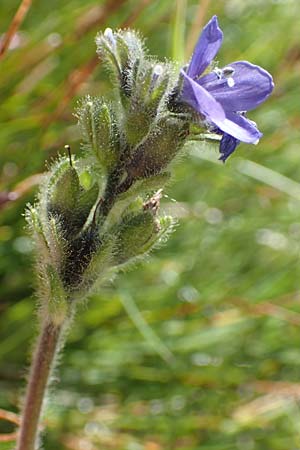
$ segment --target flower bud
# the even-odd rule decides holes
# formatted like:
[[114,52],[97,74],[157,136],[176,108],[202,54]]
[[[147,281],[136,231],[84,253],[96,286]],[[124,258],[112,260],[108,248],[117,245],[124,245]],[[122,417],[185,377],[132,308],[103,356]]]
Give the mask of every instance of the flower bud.
[[88,151],[90,150],[105,173],[111,172],[118,158],[118,141],[117,143],[118,134],[112,111],[110,109],[107,104],[99,99],[94,99],[88,96],[77,111],[77,116],[79,119],[79,124],[82,130]]
[[65,317],[67,310],[67,293],[63,286],[61,275],[61,271],[65,257],[65,253],[67,249],[66,242],[54,217],[48,218],[42,211],[41,205],[35,206],[29,206],[26,212],[26,219],[31,230],[34,241],[34,247],[36,255],[37,285],[39,294],[41,310],[41,314],[50,315],[52,321],[58,324],[62,323]]
[[116,246],[117,250],[115,258],[118,265],[123,264],[141,255],[148,253],[153,247],[160,240],[162,236],[171,225],[171,221],[157,217],[158,208],[161,195],[161,190],[160,190],[138,210],[125,214],[121,223],[116,230],[118,237]]
[[141,145],[137,149],[132,158],[128,163],[126,167],[129,179],[133,180],[136,179],[148,177],[159,173],[163,171],[181,149],[188,133],[188,125],[187,123],[175,118],[165,118],[160,121],[157,127]]
[[47,179],[41,192],[40,196],[42,220],[44,228],[48,230],[51,218],[54,218],[62,233],[64,238],[71,240],[79,233],[86,222],[92,209],[97,201],[99,189],[98,183],[96,183],[89,189],[84,189],[80,184],[78,173],[74,165],[71,166],[68,158],[61,158],[53,167],[50,175]]
[[164,96],[165,96],[169,81],[169,73],[167,65],[163,64],[155,64],[149,61],[144,61],[137,64],[136,73],[132,74],[132,92],[130,98],[123,105],[125,110],[124,119],[124,125],[127,143],[132,147],[138,145],[147,135],[158,113],[159,107]]
[[119,236],[117,248],[118,248],[117,257],[118,264],[121,264],[134,257],[144,252],[144,249],[148,242],[152,240],[153,236],[155,236],[158,225],[150,211],[143,211],[138,214],[132,214],[125,217],[119,230]]
[[114,75],[115,81],[119,87],[121,96],[125,93],[125,97],[130,91],[130,85],[131,83],[129,74],[137,60],[144,60],[144,52],[142,42],[141,40],[135,32],[130,30],[119,30],[114,32],[110,29],[106,29],[104,33],[99,33],[96,38],[97,51],[110,71]]
[[55,174],[51,177],[49,181],[48,200],[48,209],[49,213],[54,214],[59,214],[68,215],[72,211],[73,211],[77,201],[79,192],[79,180],[78,175],[74,167],[69,165],[67,160],[64,169],[60,172],[58,176]]

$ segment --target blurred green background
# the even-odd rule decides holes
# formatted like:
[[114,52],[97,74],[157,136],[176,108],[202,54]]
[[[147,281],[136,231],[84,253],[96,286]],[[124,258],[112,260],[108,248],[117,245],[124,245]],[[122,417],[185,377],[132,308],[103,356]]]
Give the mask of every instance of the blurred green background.
[[[87,93],[111,95],[109,81],[95,55],[94,35],[100,29],[129,26],[142,31],[152,54],[188,61],[201,28],[216,13],[225,36],[218,59],[221,66],[242,58],[261,65],[273,74],[276,86],[273,96],[249,117],[257,122],[265,135],[257,147],[241,145],[225,165],[218,162],[218,146],[194,145],[189,147],[187,157],[176,166],[174,183],[168,190],[162,206],[179,217],[179,224],[165,247],[155,252],[144,265],[122,275],[80,310],[68,339],[53,385],[53,393],[46,417],[47,429],[44,446],[46,450],[159,450],[163,449],[208,450],[300,450],[300,134],[300,3],[296,0],[202,0],[139,0],[84,0],[40,0],[33,3],[9,50],[0,61],[0,187],[2,204],[0,220],[0,407],[9,411],[18,412],[35,331],[31,244],[26,234],[23,213],[27,202],[34,199],[38,177],[46,168],[45,161],[51,161],[69,142],[74,153],[80,153],[80,139],[73,114],[78,99]],[[0,0],[0,34],[6,31],[19,5],[17,0]],[[15,428],[6,421],[0,421],[0,433],[12,432]],[[12,442],[0,443],[0,450],[12,448]],[[7,202],[7,192],[18,198]]]

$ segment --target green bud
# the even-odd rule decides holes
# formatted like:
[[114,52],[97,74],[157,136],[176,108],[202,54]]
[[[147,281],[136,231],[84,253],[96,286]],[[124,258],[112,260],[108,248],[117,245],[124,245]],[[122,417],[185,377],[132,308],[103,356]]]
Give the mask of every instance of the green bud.
[[137,203],[137,201],[142,201],[138,204],[140,209],[143,202],[141,197],[151,193],[152,193],[158,189],[164,187],[166,183],[170,180],[171,176],[170,172],[163,172],[163,173],[144,179],[137,180],[135,183],[130,186],[130,188],[118,195],[118,197],[107,218],[104,224],[104,231],[110,228],[117,223],[119,219],[127,208],[131,205]]
[[34,241],[37,258],[38,260],[43,262],[49,260],[49,250],[47,241],[43,231],[43,229],[39,214],[39,208],[29,205],[26,211],[25,216],[27,222],[32,235]]
[[31,230],[33,240],[35,245],[36,261],[36,267],[38,275],[36,279],[39,291],[39,295],[42,309],[48,313],[51,313],[49,309],[49,299],[55,298],[55,302],[60,302],[62,296],[65,300],[65,294],[62,288],[62,282],[60,276],[57,274],[61,272],[67,249],[67,245],[60,226],[57,222],[55,217],[48,218],[44,223],[41,219],[42,215],[39,206],[35,207],[30,206],[26,212],[26,219]]
[[182,148],[188,133],[188,124],[176,118],[172,118],[168,117],[161,120],[156,128],[151,133],[147,139],[138,147],[131,160],[128,162],[126,167],[129,179],[135,179],[144,178],[155,175],[163,171],[178,153]]
[[124,125],[127,142],[133,148],[141,142],[147,135],[156,117],[163,98],[166,94],[167,89],[169,82],[169,68],[165,63],[157,64],[151,61],[139,61],[136,67],[136,71],[131,73],[132,85],[132,91],[131,95],[123,105],[125,110],[124,119]]
[[131,91],[131,87],[130,72],[137,60],[144,60],[144,53],[142,41],[134,31],[128,30],[118,30],[113,32],[109,27],[103,33],[99,33],[96,37],[97,52],[112,74],[114,75],[115,81],[118,85],[121,96],[128,95]]
[[[40,219],[47,241],[52,240],[52,230],[58,229],[58,233],[62,235],[58,240],[63,239],[70,241],[75,238],[85,224],[98,198],[99,187],[96,182],[90,189],[84,189],[80,184],[80,179],[76,169],[67,158],[61,158],[52,168],[49,176],[47,177],[40,194]],[[52,224],[54,219],[55,225]]]
[[166,237],[173,227],[173,220],[169,217],[159,217],[158,212],[161,190],[144,203],[144,196],[162,187],[169,179],[168,166],[182,148],[189,131],[189,125],[182,115],[170,112],[167,102],[172,86],[172,71],[169,63],[159,63],[145,55],[142,42],[136,33],[126,30],[113,31],[108,29],[98,35],[96,40],[99,54],[111,73],[119,94],[119,99],[111,104],[89,96],[83,101],[77,113],[87,153],[75,163],[70,156],[61,158],[51,168],[42,186],[36,207],[28,209],[27,217],[36,243],[40,294],[43,311],[57,324],[61,324],[69,312],[70,302],[86,297],[91,290],[120,269],[148,253]]
[[141,205],[139,198],[133,203],[132,208],[128,207],[121,223],[115,227],[117,235],[118,235],[116,259],[117,265],[125,263],[137,257],[148,253],[161,238],[168,226],[164,219],[157,217],[162,190],[160,190],[145,203]]
[[46,213],[48,217],[54,218],[58,226],[58,223],[64,237],[69,240],[75,237],[87,219],[90,211],[97,198],[98,192],[98,188],[86,191],[80,186],[79,177],[75,168],[70,165],[69,161],[64,161],[57,167],[55,167],[49,179],[47,192]]
[[115,165],[118,158],[118,134],[113,114],[111,110],[106,103],[99,99],[88,96],[83,102],[77,112],[77,116],[79,119],[79,124],[82,130],[87,149],[91,151],[94,156],[105,173],[110,172]]
[[108,66],[109,70],[116,75],[117,79],[119,79],[121,72],[121,65],[117,49],[115,34],[109,27],[103,32],[105,33],[100,33],[96,36],[96,40],[97,52],[102,59],[104,63]]
[[55,225],[55,221],[53,218],[49,220],[47,234],[52,237],[47,241],[43,231],[43,227],[39,215],[39,210],[33,207],[29,207],[26,212],[26,218],[32,231],[32,235],[34,239],[36,255],[36,267],[38,274],[37,281],[37,285],[39,293],[41,311],[39,312],[42,314],[50,315],[52,321],[58,325],[63,322],[68,310],[67,295],[63,286],[61,278],[58,272],[61,268],[61,262],[63,258],[61,250],[64,245],[60,246],[64,240],[59,243],[59,233]]
[[119,229],[119,236],[117,248],[118,248],[117,257],[118,264],[121,264],[138,255],[144,253],[144,249],[148,242],[152,240],[153,236],[157,233],[158,224],[150,211],[143,211],[138,214],[132,214],[125,217]]
[[136,87],[135,92],[139,91],[138,96],[143,99],[145,107],[147,108],[150,114],[153,118],[156,115],[159,105],[162,99],[166,94],[170,79],[171,68],[169,64],[163,63],[157,63],[150,61],[152,62],[147,62],[148,68],[146,73],[144,76],[145,68],[145,64],[143,64],[141,77],[137,77]]
[[143,140],[143,139],[148,133],[153,119],[149,114],[144,108],[141,104],[139,108],[138,104],[136,107],[128,111],[125,117],[124,126],[126,136],[126,140],[132,149]]
[[146,137],[150,130],[167,93],[170,80],[170,75],[172,72],[170,64],[164,63],[158,63],[146,57],[141,40],[135,32],[121,30],[114,32],[108,28],[104,33],[100,33],[96,39],[98,52],[104,60],[115,76],[115,84],[117,85],[121,101],[124,111],[122,123],[128,145],[133,149]]
[[144,56],[144,52],[142,39],[139,37],[138,33],[132,30],[118,30],[116,34],[117,48],[120,58],[121,66],[123,70],[131,66],[135,60],[140,59]]
[[66,234],[62,224],[58,217],[54,216],[50,216],[47,222],[43,224],[43,230],[48,244],[50,256],[51,264],[60,272],[64,262],[67,253],[69,249],[68,243],[65,237]]
[[45,204],[47,214],[66,214],[73,210],[77,202],[80,187],[78,174],[74,166],[70,164],[70,160],[66,157],[63,157],[52,166],[49,176],[47,178],[41,191],[40,198],[42,204]]
[[48,208],[51,213],[68,213],[74,210],[77,202],[79,191],[79,180],[78,175],[74,167],[70,166],[67,166],[64,172],[60,174],[56,181],[50,188],[49,196],[48,201]]

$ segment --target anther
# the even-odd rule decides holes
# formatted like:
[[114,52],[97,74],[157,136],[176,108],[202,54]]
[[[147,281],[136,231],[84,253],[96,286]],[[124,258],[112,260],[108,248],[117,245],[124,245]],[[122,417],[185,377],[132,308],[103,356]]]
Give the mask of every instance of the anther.
[[234,76],[235,70],[234,68],[230,66],[227,66],[222,69],[223,76],[226,78],[228,78],[232,77],[233,74]]
[[233,77],[235,70],[234,68],[230,66],[227,66],[222,69],[216,68],[215,67],[214,72],[217,76],[219,80],[220,79],[225,78],[229,87],[233,87],[235,83]]

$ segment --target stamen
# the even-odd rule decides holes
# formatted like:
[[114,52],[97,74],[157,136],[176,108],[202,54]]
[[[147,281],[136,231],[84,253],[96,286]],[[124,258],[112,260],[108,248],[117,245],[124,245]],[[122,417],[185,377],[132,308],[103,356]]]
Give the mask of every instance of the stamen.
[[217,75],[218,79],[222,79],[223,75],[223,73],[222,69],[216,68],[212,71]]
[[233,68],[230,66],[225,66],[227,67],[223,68],[223,74],[226,79],[227,77],[227,83],[229,87],[233,87],[235,83],[233,76],[235,72],[234,68]]
[[226,66],[226,67],[222,69],[216,68],[213,71],[217,76],[220,80],[224,78],[227,79],[227,83],[229,87],[233,87],[235,83],[233,77],[235,70],[235,69],[230,66]]

